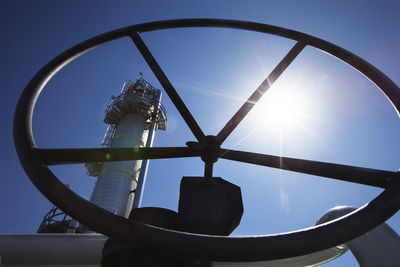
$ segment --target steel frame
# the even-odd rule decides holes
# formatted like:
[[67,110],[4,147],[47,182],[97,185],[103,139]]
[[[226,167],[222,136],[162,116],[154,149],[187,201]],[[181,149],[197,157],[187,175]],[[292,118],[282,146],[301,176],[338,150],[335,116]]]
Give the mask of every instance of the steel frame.
[[[249,99],[217,136],[205,136],[203,132],[140,37],[139,33],[165,29],[189,27],[216,27],[240,29],[277,35],[297,41],[295,46],[274,70],[267,79],[277,79],[282,72],[305,46],[311,46],[324,51],[347,63],[362,73],[378,86],[389,99],[399,114],[400,107],[400,91],[396,84],[372,65],[355,55],[335,45],[321,39],[299,32],[274,26],[251,22],[213,19],[182,19],[139,24],[112,31],[87,40],[67,50],[48,63],[35,75],[26,87],[20,98],[16,108],[14,120],[14,141],[19,158],[25,171],[36,187],[53,203],[72,217],[96,231],[123,241],[143,243],[150,248],[158,249],[184,257],[217,261],[254,261],[280,259],[302,255],[342,244],[367,232],[387,220],[400,209],[400,180],[398,171],[386,171],[320,162],[286,158],[279,164],[280,157],[222,149],[219,147],[262,95]],[[122,160],[200,156],[205,162],[205,175],[212,175],[212,165],[218,158],[222,158],[327,177],[386,188],[379,196],[361,208],[341,218],[328,223],[292,232],[273,235],[238,237],[207,236],[173,231],[135,222],[113,214],[96,206],[77,195],[60,182],[47,166],[53,164],[66,164],[105,161],[105,154],[109,160]],[[198,141],[188,143],[189,147],[173,148],[142,148],[137,151],[130,149],[41,149],[36,147],[32,132],[32,115],[37,98],[48,81],[64,66],[87,51],[107,42],[126,36],[131,38],[145,59]],[[263,83],[260,87],[265,92],[268,88]]]

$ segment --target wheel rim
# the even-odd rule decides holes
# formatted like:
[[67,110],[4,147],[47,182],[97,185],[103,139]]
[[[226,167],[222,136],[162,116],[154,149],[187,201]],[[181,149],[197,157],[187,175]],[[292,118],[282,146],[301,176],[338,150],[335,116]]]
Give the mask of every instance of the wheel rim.
[[[374,170],[361,168],[360,172],[371,178],[370,185],[386,188],[384,192],[365,206],[346,216],[328,223],[292,232],[276,235],[267,235],[252,237],[223,237],[200,235],[176,232],[130,221],[98,207],[77,195],[60,182],[47,166],[52,164],[51,159],[55,162],[66,162],[65,157],[66,150],[49,150],[37,149],[32,132],[32,115],[36,101],[41,91],[54,74],[71,61],[94,47],[119,38],[129,36],[141,52],[199,142],[204,145],[205,136],[179,97],[173,95],[174,89],[161,70],[157,70],[158,62],[152,62],[153,58],[140,38],[138,33],[164,29],[191,27],[217,27],[241,29],[277,35],[297,41],[292,54],[288,53],[290,63],[306,45],[320,49],[356,68],[378,86],[389,99],[399,114],[400,107],[400,90],[389,78],[367,62],[353,54],[333,44],[306,34],[278,27],[256,23],[239,21],[208,19],[187,19],[155,22],[136,25],[109,32],[90,39],[75,46],[56,57],[39,71],[26,87],[17,105],[14,120],[14,140],[17,152],[24,170],[37,188],[53,203],[68,214],[96,231],[115,238],[129,242],[140,242],[150,247],[161,248],[172,253],[194,258],[223,261],[251,261],[281,259],[310,253],[344,243],[363,234],[387,220],[400,208],[400,189],[398,172],[379,171],[379,176]],[[100,158],[104,153],[115,153],[111,160],[118,160],[122,154],[126,160],[136,157],[141,159],[198,156],[204,156],[205,149],[188,146],[190,148],[165,148],[163,154],[156,149],[142,150],[135,154],[130,151],[92,149],[92,156],[98,153]],[[227,151],[219,147],[248,111],[238,115],[239,121],[232,119],[217,136],[218,144],[213,147],[218,157],[267,166],[274,167],[273,161],[265,165],[269,155],[262,155],[257,158],[255,153],[251,153],[243,159],[245,151]],[[212,162],[205,162],[205,174],[212,172]],[[343,165],[331,164],[327,167],[342,169]],[[99,161],[94,156],[80,161]],[[73,163],[77,154],[72,153],[70,157]],[[314,162],[301,160],[300,165]],[[292,164],[291,170],[293,170],[293,159],[285,159]],[[62,159],[53,159],[63,153]],[[360,178],[354,182],[365,183]],[[355,167],[348,166],[353,172]],[[299,172],[307,173],[304,169]],[[316,162],[321,167],[325,166]],[[342,171],[347,172],[345,167]]]

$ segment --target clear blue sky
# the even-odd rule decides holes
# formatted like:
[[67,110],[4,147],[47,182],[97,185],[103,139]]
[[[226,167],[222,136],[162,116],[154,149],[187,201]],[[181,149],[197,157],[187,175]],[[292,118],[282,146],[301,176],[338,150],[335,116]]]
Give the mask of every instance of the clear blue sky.
[[[1,153],[0,200],[0,233],[31,233],[36,231],[43,216],[52,205],[33,186],[22,170],[16,155],[12,138],[12,122],[14,109],[19,96],[31,77],[47,62],[64,50],[79,42],[101,33],[124,26],[157,20],[202,17],[246,20],[276,25],[304,32],[334,43],[364,58],[389,76],[396,84],[400,84],[399,19],[400,4],[394,1],[147,1],[0,1],[1,51],[0,79],[2,83],[1,128]],[[264,104],[280,90],[295,97],[301,104],[301,114],[292,126],[279,130],[278,124],[269,118],[270,114],[261,115],[254,112],[237,128],[223,146],[229,148],[389,170],[399,170],[400,122],[390,104],[371,82],[343,63],[315,49],[307,47],[264,97]],[[216,134],[242,103],[263,80],[294,43],[288,39],[242,31],[218,29],[183,29],[142,34],[143,38],[206,134]],[[64,68],[48,85],[39,99],[34,118],[34,134],[39,147],[97,147],[106,129],[103,119],[103,111],[111,95],[118,93],[125,79],[135,80],[141,70],[145,79],[160,89],[159,84],[129,39],[121,39],[90,52]],[[245,214],[235,234],[263,234],[289,231],[313,225],[323,212],[337,205],[362,206],[382,191],[375,188],[220,160],[215,167],[215,174],[241,186],[245,205]],[[177,209],[179,180],[183,176],[202,175],[203,165],[199,159],[151,161],[143,205]],[[154,146],[182,146],[194,137],[185,125],[168,98],[165,94],[163,101],[168,113],[168,131],[157,133]],[[74,190],[86,198],[90,195],[95,180],[87,177],[83,165],[54,167],[54,172]],[[323,266],[357,266],[353,256],[348,254]],[[398,213],[387,222],[396,230],[400,232],[400,218]]]

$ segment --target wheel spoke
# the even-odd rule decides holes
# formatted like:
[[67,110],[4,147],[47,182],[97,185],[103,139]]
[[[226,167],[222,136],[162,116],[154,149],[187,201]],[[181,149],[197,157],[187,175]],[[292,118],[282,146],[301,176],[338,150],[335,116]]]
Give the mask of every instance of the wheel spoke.
[[186,147],[153,147],[149,148],[109,148],[105,149],[101,148],[90,148],[68,149],[38,149],[34,150],[34,157],[41,160],[44,164],[49,165],[74,164],[81,163],[98,162],[121,161],[131,160],[154,159],[170,158],[189,157],[199,156],[200,152],[191,149]]
[[213,176],[213,163],[205,163],[204,166],[205,164],[204,171],[204,177],[208,178],[212,178]]
[[313,175],[330,178],[367,185],[384,188],[387,187],[391,179],[399,179],[399,172],[396,172],[381,170],[359,167],[323,162],[291,158],[268,155],[248,152],[221,149],[220,154],[220,158],[221,158],[248,163],[275,168]]
[[217,135],[221,145],[223,142],[237,126],[258,101],[259,101],[264,94],[273,84],[280,76],[297,56],[307,44],[299,41],[285,56],[268,76],[254,92],[249,98],[240,108]]
[[130,36],[132,40],[142,55],[164,89],[185,121],[188,126],[198,141],[202,141],[205,135],[184,103],[171,83],[145,44],[137,32],[132,32]]

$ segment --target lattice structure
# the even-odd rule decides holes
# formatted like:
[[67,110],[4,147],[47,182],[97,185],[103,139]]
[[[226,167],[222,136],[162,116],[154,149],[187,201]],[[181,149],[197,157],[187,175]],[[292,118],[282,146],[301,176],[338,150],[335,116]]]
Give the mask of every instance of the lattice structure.
[[51,210],[46,214],[37,232],[38,233],[71,233],[76,232],[76,230],[77,222],[71,218],[61,210],[55,206],[53,206]]
[[165,109],[158,101],[156,97],[158,91],[146,81],[142,78],[139,78],[134,84],[130,81],[125,81],[119,96],[113,98],[113,102],[106,107],[104,122],[110,125],[117,125],[126,113],[139,113],[146,117],[147,121],[147,128],[150,124],[152,119],[156,119],[157,125],[157,129],[164,130],[166,129],[166,125],[167,117]]
[[[107,130],[99,147],[104,148],[109,148],[113,139],[117,125],[127,113],[132,113],[140,114],[147,120],[144,126],[144,130],[148,130],[153,120],[156,119],[156,129],[161,130],[166,130],[166,125],[167,117],[165,108],[159,102],[157,98],[158,90],[155,88],[142,78],[140,78],[134,83],[128,80],[124,82],[121,90],[120,95],[111,98],[110,104],[106,106],[104,122],[108,124]],[[104,162],[99,162],[97,163],[89,163],[85,164],[89,176],[98,177],[103,169]],[[145,146],[142,142],[139,146]]]

